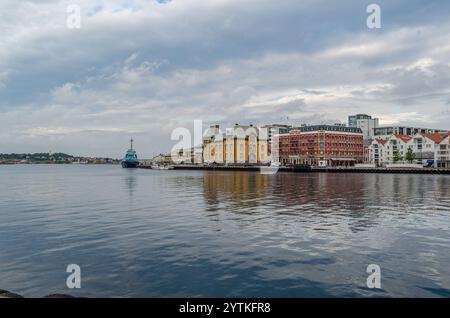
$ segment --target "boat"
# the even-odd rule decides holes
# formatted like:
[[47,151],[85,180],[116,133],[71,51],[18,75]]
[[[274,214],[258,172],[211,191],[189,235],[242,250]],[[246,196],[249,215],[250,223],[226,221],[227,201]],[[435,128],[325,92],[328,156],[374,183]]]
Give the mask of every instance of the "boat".
[[311,172],[312,170],[312,169],[311,165],[307,164],[294,164],[293,167],[293,171],[296,172]]
[[260,172],[261,174],[272,175],[277,173],[280,167],[279,163],[277,162],[271,162],[269,166],[261,166],[260,168]]
[[125,168],[137,168],[139,165],[139,163],[136,152],[133,148],[133,139],[130,140],[131,145],[130,149],[128,149],[124,158],[121,163],[122,167]]
[[153,170],[173,170],[174,168],[173,166],[169,166],[157,165],[152,165],[151,168]]

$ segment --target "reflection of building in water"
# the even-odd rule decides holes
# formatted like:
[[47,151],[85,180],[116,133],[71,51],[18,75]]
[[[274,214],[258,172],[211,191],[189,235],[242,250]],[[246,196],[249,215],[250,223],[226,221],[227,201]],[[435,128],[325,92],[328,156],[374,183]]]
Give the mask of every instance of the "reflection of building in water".
[[267,130],[258,128],[252,125],[248,126],[244,126],[236,124],[233,128],[227,129],[225,133],[221,131],[219,125],[211,126],[206,132],[203,138],[203,158],[205,163],[242,163],[240,164],[249,163],[255,164],[268,162],[268,153]]
[[347,208],[352,209],[364,208],[364,201],[360,202],[354,198],[363,198],[365,195],[366,181],[364,177],[359,177],[356,175],[336,175],[325,173],[309,173],[301,174],[281,173],[277,175],[277,183],[271,187],[274,196],[276,196],[280,202],[284,202],[288,206],[309,204],[314,203],[319,207],[330,208],[334,206],[341,206],[343,202]]
[[432,175],[398,174],[385,175],[375,174],[370,176],[366,176],[367,182],[367,187],[373,191],[368,191],[367,201],[374,202],[380,204],[389,205],[395,213],[408,212],[409,209],[416,209],[420,207],[426,206],[428,202],[438,203],[436,198],[450,197],[450,180],[446,176]]
[[204,181],[203,183],[205,198],[208,204],[216,204],[221,203],[242,206],[256,207],[263,203],[264,199],[267,195],[270,182],[270,176],[249,172],[209,172],[204,174]]
[[353,232],[366,230],[378,224],[378,218],[380,211],[369,207],[372,202],[366,198],[375,190],[368,185],[367,177],[371,179],[372,175],[341,174],[337,175],[325,173],[287,174],[281,173],[277,175],[276,183],[271,185],[269,193],[272,201],[276,201],[277,206],[277,210],[284,214],[295,215],[307,222],[318,222],[316,226],[331,229],[334,225],[343,223],[343,217],[347,222],[348,228]]

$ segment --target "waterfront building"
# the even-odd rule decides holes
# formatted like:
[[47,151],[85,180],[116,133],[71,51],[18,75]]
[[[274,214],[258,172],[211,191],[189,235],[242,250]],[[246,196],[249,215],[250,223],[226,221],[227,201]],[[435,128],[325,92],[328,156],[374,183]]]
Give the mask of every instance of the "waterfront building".
[[436,165],[437,167],[442,168],[450,168],[450,133],[448,133],[446,137],[443,138],[439,144],[439,149],[437,149],[436,160],[437,158]]
[[215,163],[220,164],[222,163],[231,164],[235,163],[240,164],[264,164],[268,162],[268,143],[266,130],[252,125],[247,126],[236,124],[233,128],[230,128],[223,132],[218,125],[211,126],[205,133],[203,139],[203,159],[204,163]]
[[352,115],[348,117],[348,126],[351,127],[355,128],[359,128],[361,129],[364,136],[364,139],[367,140],[373,139],[374,135],[374,129],[378,127],[379,127],[379,119],[377,118],[372,118],[372,116],[365,114],[355,114],[357,115]]
[[450,168],[450,146],[449,142],[450,138],[450,132],[440,132],[432,134],[424,133],[418,134],[414,136],[408,146],[411,148],[415,155],[416,160],[424,164],[428,162],[437,168]]
[[172,159],[172,154],[170,153],[166,154],[160,154],[156,156],[155,156],[148,161],[145,162],[145,164],[149,164],[150,165],[155,164],[159,165],[172,164],[174,163]]
[[202,148],[203,147],[199,146],[197,147],[193,147],[185,149],[174,150],[171,154],[173,162],[179,164],[194,164],[202,163]]
[[220,129],[220,125],[211,125],[205,132],[203,138],[203,163],[210,163],[214,162],[219,163],[223,162],[223,157],[219,157],[219,152],[223,152],[223,133]]
[[279,154],[279,161],[281,165],[296,164],[307,164],[317,166],[352,166],[356,163],[361,163],[364,159],[364,151],[363,134],[360,128],[348,127],[341,125],[314,125],[308,126],[304,125],[293,129],[287,134],[281,134],[278,136]]
[[376,138],[369,147],[369,157],[370,162],[378,166],[383,166],[397,162],[403,162],[407,161],[407,154],[410,148],[413,154],[414,162],[439,168],[450,168],[450,132],[440,132],[432,134],[424,133],[419,133],[414,136],[403,135],[399,134],[389,136],[387,139]]
[[369,147],[369,162],[375,164],[377,167],[382,166],[388,163],[386,158],[385,151],[385,147],[384,147],[387,142],[386,140],[380,139],[374,139]]
[[372,140],[370,139],[365,139],[363,145],[363,162],[365,163],[369,163],[370,161],[370,146],[372,142]]
[[277,135],[289,133],[289,132],[292,128],[292,125],[276,124],[271,124],[269,125],[265,125],[261,127],[267,129],[268,139],[268,152],[270,156],[272,151],[273,137]]
[[398,135],[392,135],[386,139],[382,139],[376,138],[372,143],[369,152],[370,162],[375,164],[377,166],[383,166],[387,164],[393,163],[396,154],[403,158],[406,154],[409,145],[409,141],[413,138],[409,136],[397,134]]

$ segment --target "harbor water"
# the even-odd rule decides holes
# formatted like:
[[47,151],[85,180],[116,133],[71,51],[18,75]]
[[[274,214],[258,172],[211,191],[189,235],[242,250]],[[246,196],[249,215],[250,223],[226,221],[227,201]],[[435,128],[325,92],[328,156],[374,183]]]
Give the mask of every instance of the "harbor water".
[[[111,165],[17,165],[0,167],[0,288],[29,297],[41,297],[55,292],[87,297],[413,297],[450,297],[450,175],[436,175],[297,173],[279,173],[275,175],[263,175],[256,172],[222,171],[157,171],[137,169],[124,169]],[[81,267],[81,289],[68,289],[66,268],[71,263]],[[381,270],[381,289],[367,288],[368,264],[378,264]]]

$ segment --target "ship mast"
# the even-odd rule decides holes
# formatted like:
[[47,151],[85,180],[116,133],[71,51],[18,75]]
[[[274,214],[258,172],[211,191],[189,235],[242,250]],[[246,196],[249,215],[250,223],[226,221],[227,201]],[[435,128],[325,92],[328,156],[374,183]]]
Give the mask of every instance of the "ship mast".
[[131,144],[131,150],[133,150],[133,141],[135,141],[131,138],[130,140]]

